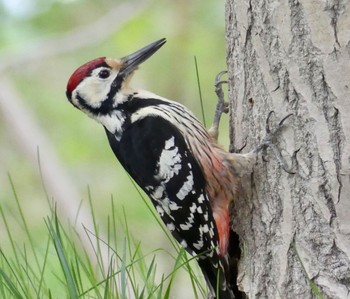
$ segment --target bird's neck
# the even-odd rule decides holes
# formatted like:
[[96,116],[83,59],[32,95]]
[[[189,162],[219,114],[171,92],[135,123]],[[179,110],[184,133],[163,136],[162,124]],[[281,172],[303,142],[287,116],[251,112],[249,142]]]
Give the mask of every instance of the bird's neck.
[[109,112],[105,114],[98,114],[92,116],[96,121],[100,123],[111,133],[115,135],[118,141],[120,140],[123,131],[128,119],[128,114],[125,110],[125,106],[132,96],[132,94],[117,93],[114,98],[114,102],[113,106]]
[[109,132],[115,135],[118,141],[120,140],[122,134],[123,128],[123,126],[126,120],[126,117],[123,111],[115,110],[110,114],[104,115],[99,115],[96,117],[94,117],[97,121],[103,125]]

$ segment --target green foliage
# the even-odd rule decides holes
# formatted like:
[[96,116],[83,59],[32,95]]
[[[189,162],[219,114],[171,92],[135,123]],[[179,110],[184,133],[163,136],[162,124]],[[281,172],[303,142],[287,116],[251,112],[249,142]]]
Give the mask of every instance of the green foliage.
[[[98,241],[91,252],[76,233],[74,227],[65,225],[60,221],[55,208],[51,211],[51,215],[44,219],[47,229],[44,246],[36,241],[34,237],[35,232],[29,229],[27,224],[28,220],[25,215],[11,178],[9,179],[17,205],[18,219],[24,231],[27,240],[16,240],[8,223],[7,217],[0,204],[0,217],[4,225],[8,240],[11,245],[5,249],[0,245],[0,298],[98,298],[104,299],[111,298],[124,299],[131,298],[170,298],[172,289],[177,272],[181,269],[185,268],[190,278],[195,298],[199,297],[199,293],[206,293],[196,275],[189,264],[193,258],[189,259],[183,249],[179,249],[178,245],[174,243],[178,251],[178,255],[173,257],[174,264],[173,269],[167,276],[163,274],[159,277],[155,253],[165,251],[161,248],[144,255],[141,244],[135,240],[129,230],[126,212],[123,213],[123,219],[119,219],[115,212],[114,199],[111,200],[111,215],[108,215],[108,233],[105,241],[99,234],[97,220],[94,213],[93,198],[90,198],[90,206],[94,224],[94,232],[86,230],[92,244]],[[122,225],[125,235],[117,235],[118,225]]]

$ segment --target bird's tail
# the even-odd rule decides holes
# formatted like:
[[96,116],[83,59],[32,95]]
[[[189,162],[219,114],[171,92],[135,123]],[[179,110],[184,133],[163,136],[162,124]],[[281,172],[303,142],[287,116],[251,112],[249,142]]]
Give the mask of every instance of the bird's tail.
[[223,259],[217,265],[213,265],[212,260],[208,259],[202,259],[197,261],[203,273],[210,290],[211,295],[210,299],[235,299],[235,297],[228,280],[227,272],[228,268],[225,268],[227,261]]

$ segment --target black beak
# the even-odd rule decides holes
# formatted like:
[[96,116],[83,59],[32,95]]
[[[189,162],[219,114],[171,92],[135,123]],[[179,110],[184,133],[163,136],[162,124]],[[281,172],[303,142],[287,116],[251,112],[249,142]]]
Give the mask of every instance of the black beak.
[[167,39],[163,38],[159,40],[150,44],[139,50],[121,59],[122,64],[122,68],[120,70],[119,74],[124,76],[125,78],[135,70],[137,69],[138,65],[139,65],[150,57],[157,51],[166,43],[166,40]]

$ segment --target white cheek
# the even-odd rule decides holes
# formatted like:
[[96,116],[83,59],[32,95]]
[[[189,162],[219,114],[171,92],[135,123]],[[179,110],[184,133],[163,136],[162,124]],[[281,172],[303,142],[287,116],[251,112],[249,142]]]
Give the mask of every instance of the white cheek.
[[102,102],[106,99],[110,89],[111,83],[111,82],[104,80],[102,81],[101,79],[93,77],[91,77],[79,84],[77,91],[81,97],[85,100],[87,104],[91,106],[96,108],[100,107]]

